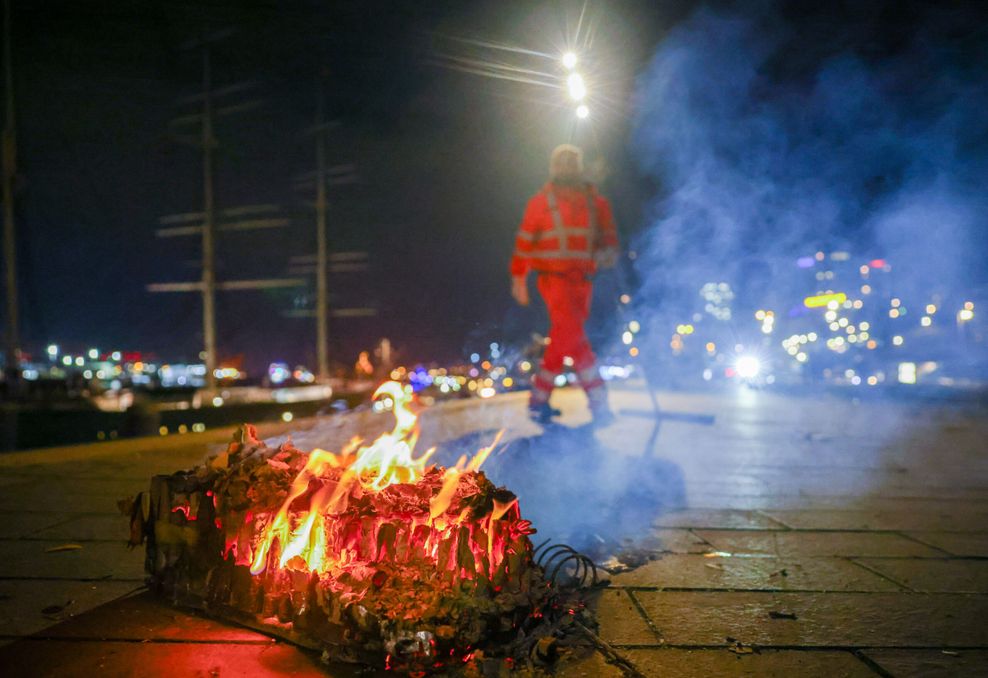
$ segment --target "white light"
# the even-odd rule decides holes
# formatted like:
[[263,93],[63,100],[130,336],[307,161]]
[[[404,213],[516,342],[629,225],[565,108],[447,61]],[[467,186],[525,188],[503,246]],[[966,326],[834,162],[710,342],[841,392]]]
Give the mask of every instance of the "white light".
[[922,317],[921,318],[921,325],[925,327],[927,327],[931,325],[932,321],[930,317],[928,316],[924,316]]
[[957,318],[959,322],[966,322],[972,320],[974,316],[973,310],[965,308],[958,312]]
[[95,360],[99,357],[99,353],[97,349],[96,348],[92,348],[88,350],[88,355],[90,359]]
[[578,60],[576,54],[572,52],[566,52],[562,57],[562,63],[565,68],[571,70],[576,66]]
[[63,356],[62,361],[63,364],[67,366],[72,364],[72,358],[69,356]]
[[633,320],[628,323],[629,330],[633,333],[636,333],[640,331],[640,325],[638,321]]
[[120,361],[122,357],[121,352],[119,351],[114,351],[111,355],[111,359],[114,361]]
[[491,387],[484,387],[478,391],[478,395],[482,398],[488,398],[493,397],[496,393],[495,389]]
[[571,73],[567,79],[567,86],[570,97],[575,101],[581,101],[585,98],[587,91],[585,83],[582,77],[579,73]]
[[904,342],[903,336],[897,335],[895,336],[894,336],[892,341],[895,346],[901,346]]
[[224,400],[221,396],[216,396],[212,399],[212,403],[214,407],[219,407],[223,405],[224,404]]
[[917,380],[917,375],[916,364],[911,362],[906,362],[898,364],[898,382],[905,384],[915,384]]
[[625,331],[622,335],[622,340],[625,345],[630,345],[633,340],[633,334],[629,331]]
[[75,362],[76,365],[81,367],[82,366],[83,366],[85,361],[83,357],[79,356],[81,357],[76,357]]
[[735,365],[738,375],[743,378],[749,379],[757,376],[761,369],[761,364],[759,360],[752,356],[740,356],[737,360]]
[[293,419],[293,413],[289,411],[285,411],[281,416],[282,420],[287,423],[287,422],[291,422]]
[[796,359],[800,362],[806,362],[808,358],[807,354],[804,352],[800,352],[796,355]]
[[589,115],[589,108],[585,105],[581,105],[577,107],[576,112],[577,117],[581,119],[586,119]]
[[49,356],[53,357],[57,356],[58,352],[58,346],[53,344],[47,347],[47,352]]

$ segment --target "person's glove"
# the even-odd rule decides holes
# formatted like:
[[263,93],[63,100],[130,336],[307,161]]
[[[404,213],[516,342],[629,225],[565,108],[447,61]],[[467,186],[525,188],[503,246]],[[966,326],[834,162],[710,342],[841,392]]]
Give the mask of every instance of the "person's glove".
[[618,252],[616,248],[605,248],[595,252],[594,257],[596,263],[599,267],[607,269],[612,268],[617,264],[618,258]]
[[518,304],[525,306],[529,305],[530,301],[526,278],[523,276],[513,276],[511,292],[512,296]]

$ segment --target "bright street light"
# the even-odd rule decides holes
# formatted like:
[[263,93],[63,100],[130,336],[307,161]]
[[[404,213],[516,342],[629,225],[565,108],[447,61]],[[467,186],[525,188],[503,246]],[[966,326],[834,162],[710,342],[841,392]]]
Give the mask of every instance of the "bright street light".
[[585,105],[581,104],[581,105],[577,107],[576,112],[577,117],[583,119],[587,118],[589,114],[589,108]]
[[577,62],[577,57],[575,53],[571,52],[566,52],[562,57],[562,63],[566,69],[571,70],[576,66]]
[[761,363],[756,357],[746,355],[738,358],[735,364],[735,368],[739,376],[746,379],[751,379],[757,376],[761,370]]
[[587,91],[585,83],[582,77],[579,73],[571,73],[567,79],[567,86],[570,97],[575,101],[580,101],[585,98]]

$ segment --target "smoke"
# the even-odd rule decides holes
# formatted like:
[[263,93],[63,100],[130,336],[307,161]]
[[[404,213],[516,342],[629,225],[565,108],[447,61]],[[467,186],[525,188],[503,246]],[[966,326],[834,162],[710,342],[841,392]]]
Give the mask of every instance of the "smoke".
[[823,250],[846,249],[857,259],[886,258],[893,266],[897,290],[901,295],[958,292],[984,276],[985,237],[988,130],[984,122],[988,91],[983,69],[988,62],[988,42],[968,33],[983,24],[957,10],[915,15],[905,24],[887,25],[887,15],[861,8],[860,15],[835,16],[825,26],[818,17],[785,17],[778,3],[760,3],[744,12],[702,8],[669,34],[638,81],[633,142],[642,172],[661,183],[660,195],[649,205],[636,263],[641,285],[639,302],[665,335],[669,322],[684,322],[683,312],[693,308],[700,286],[711,280],[743,286],[752,266],[768,271],[768,288],[784,285],[797,257]]

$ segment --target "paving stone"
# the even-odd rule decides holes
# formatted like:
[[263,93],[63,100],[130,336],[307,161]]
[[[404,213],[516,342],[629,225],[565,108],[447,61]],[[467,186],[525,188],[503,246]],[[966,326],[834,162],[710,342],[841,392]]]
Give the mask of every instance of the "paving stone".
[[704,509],[687,509],[664,514],[655,520],[654,525],[662,527],[681,528],[733,529],[778,529],[784,526],[764,515],[751,511]]
[[34,678],[84,678],[94,676],[102,678],[175,678],[179,676],[202,677],[212,676],[254,678],[294,677],[303,678],[354,678],[361,674],[356,667],[341,665],[325,666],[320,663],[318,657],[287,644],[270,644],[262,646],[227,643],[158,643],[67,641],[25,639],[0,649],[0,663],[8,676],[30,676]]
[[872,649],[863,651],[863,654],[897,678],[953,678],[957,676],[968,678],[988,677],[988,650],[963,650],[957,651],[917,650]]
[[726,650],[697,650],[664,648],[660,649],[635,649],[622,651],[635,666],[647,676],[667,678],[698,678],[743,676],[755,678],[791,678],[795,676],[826,676],[830,678],[875,678],[875,673],[850,652],[838,651],[818,651],[762,650],[758,653],[739,655]]
[[128,549],[125,544],[116,542],[83,542],[80,549],[47,553],[47,549],[71,543],[70,540],[0,540],[0,578],[34,578],[89,579],[110,578],[118,580],[143,581],[144,553],[142,549]]
[[925,532],[910,532],[909,536],[946,552],[952,555],[970,557],[988,557],[988,532],[976,533],[947,533]]
[[709,542],[718,550],[730,553],[775,555],[781,557],[819,556],[929,557],[943,556],[942,552],[897,534],[876,532],[776,531],[725,531],[695,530],[696,534]]
[[[726,645],[726,638],[732,637],[746,644],[783,646],[898,647],[957,647],[988,646],[988,626],[970,623],[988,614],[988,596],[956,594],[868,593],[658,592],[640,591],[635,593],[652,622],[669,645]],[[772,619],[769,612],[795,614],[797,619]]]
[[561,678],[624,678],[624,672],[613,664],[609,664],[600,653],[595,652],[583,658],[563,662],[558,671],[552,674]]
[[63,540],[70,540],[89,541],[93,540],[112,541],[122,545],[129,537],[129,527],[127,517],[119,515],[86,515],[70,517],[55,525],[31,532],[26,535],[26,539]]
[[653,529],[649,535],[650,547],[657,551],[677,553],[705,553],[714,549],[713,547],[692,531],[685,529]]
[[615,586],[752,590],[876,591],[899,591],[900,587],[844,559],[827,557],[807,558],[744,557],[708,558],[700,555],[667,554],[638,568],[610,578]]
[[44,513],[0,512],[0,539],[12,539],[21,537],[58,524],[70,519],[72,515],[65,513]]
[[[0,636],[24,636],[37,632],[58,622],[81,614],[95,607],[116,599],[135,590],[140,584],[136,582],[105,581],[101,582],[22,580],[0,580]],[[57,611],[50,606],[60,606],[65,609]],[[42,613],[44,609],[49,609],[48,614]]]
[[18,486],[15,491],[7,487],[0,495],[0,512],[22,512],[59,513],[63,512],[115,514],[119,516],[119,510],[116,505],[116,501],[123,496],[84,494],[56,490],[39,481],[26,486]]
[[983,532],[988,524],[988,511],[977,511],[965,510],[965,506],[956,506],[949,509],[927,510],[905,509],[901,511],[863,510],[831,510],[819,509],[795,511],[766,511],[767,515],[790,527],[800,529],[875,530],[938,530]]
[[176,608],[146,590],[131,596],[124,597],[89,611],[84,615],[46,630],[43,634],[47,637],[63,639],[96,639],[138,641],[230,642],[264,644],[273,642],[268,636],[248,629],[203,617],[184,609]]
[[981,593],[988,592],[988,561],[982,560],[947,559],[883,559],[861,558],[855,560],[917,591],[930,592]]
[[618,589],[603,589],[596,608],[600,625],[600,635],[606,642],[614,644],[645,645],[657,645],[660,641],[651,630],[626,591]]

